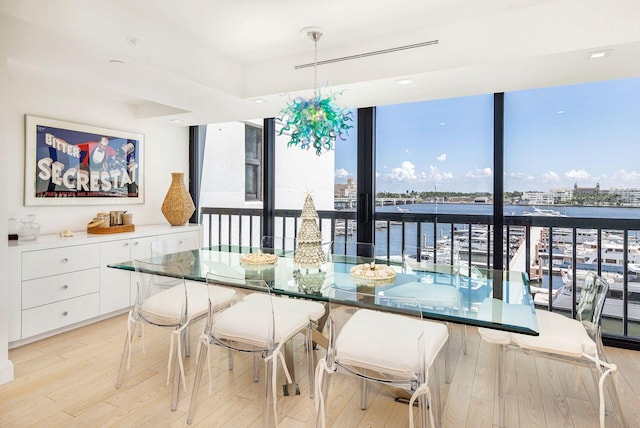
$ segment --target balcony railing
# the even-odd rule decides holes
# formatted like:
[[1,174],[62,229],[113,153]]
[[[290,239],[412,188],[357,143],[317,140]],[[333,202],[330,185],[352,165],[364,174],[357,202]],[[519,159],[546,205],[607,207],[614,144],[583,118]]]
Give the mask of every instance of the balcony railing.
[[[552,311],[560,311],[575,318],[575,302],[579,298],[581,279],[586,271],[593,270],[609,281],[611,290],[604,310],[603,329],[608,343],[630,347],[640,347],[640,219],[622,219],[522,216],[505,216],[503,257],[505,269],[526,271],[531,279],[532,292],[538,307]],[[390,261],[401,261],[403,248],[410,246],[420,248],[437,262],[449,263],[456,262],[491,268],[493,227],[491,215],[429,214],[394,212],[375,212],[376,231],[375,240],[376,256]],[[205,233],[205,245],[213,246],[221,244],[258,246],[261,238],[261,209],[202,208],[201,219]],[[356,213],[352,211],[318,211],[320,228],[324,241],[333,241],[335,250],[347,253],[348,244],[356,241]],[[275,235],[296,238],[300,224],[301,210],[275,210]]]

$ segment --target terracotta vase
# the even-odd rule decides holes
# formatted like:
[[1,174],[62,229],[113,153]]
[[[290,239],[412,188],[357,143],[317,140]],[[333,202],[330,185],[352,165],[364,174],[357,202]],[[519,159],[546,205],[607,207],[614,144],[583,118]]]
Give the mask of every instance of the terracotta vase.
[[193,201],[184,183],[184,173],[172,172],[172,182],[162,204],[161,210],[164,216],[172,226],[184,225],[190,218],[195,210]]

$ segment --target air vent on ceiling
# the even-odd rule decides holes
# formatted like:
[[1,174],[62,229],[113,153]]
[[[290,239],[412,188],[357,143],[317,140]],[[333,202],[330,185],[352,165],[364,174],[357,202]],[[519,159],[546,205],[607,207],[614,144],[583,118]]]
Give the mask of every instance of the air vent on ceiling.
[[[438,44],[439,40],[433,40],[414,44],[396,47],[392,48],[369,52],[359,54],[336,58],[320,61],[317,62],[317,65],[321,65],[345,61],[357,59],[372,56],[384,54],[406,50],[418,48],[426,46]],[[306,63],[308,64],[296,65],[293,69],[299,69],[313,67],[315,63]]]

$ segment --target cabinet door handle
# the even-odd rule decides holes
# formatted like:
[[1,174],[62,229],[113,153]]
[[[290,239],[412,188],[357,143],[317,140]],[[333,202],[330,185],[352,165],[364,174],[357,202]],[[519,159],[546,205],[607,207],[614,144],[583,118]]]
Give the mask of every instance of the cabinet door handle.
[[137,241],[136,241],[134,242],[134,246],[136,246],[140,243]]
[[62,314],[62,316],[67,316],[68,315],[68,311],[64,311]]
[[63,258],[62,261],[62,263],[67,263],[69,261],[68,258]]
[[180,240],[179,243],[181,245],[185,242],[182,240]]
[[62,286],[63,291],[64,290],[67,290],[68,289],[68,285],[66,284]]
[[129,245],[128,241],[127,243],[124,243],[125,248],[126,247],[130,246]]

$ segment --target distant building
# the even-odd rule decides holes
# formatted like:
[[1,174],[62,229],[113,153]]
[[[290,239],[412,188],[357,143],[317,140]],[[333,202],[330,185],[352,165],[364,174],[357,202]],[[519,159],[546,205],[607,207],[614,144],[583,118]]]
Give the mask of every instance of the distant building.
[[600,192],[600,187],[598,182],[595,187],[578,187],[577,183],[575,183],[574,186],[574,194],[580,194],[578,193],[585,194],[593,195],[601,193]]
[[566,188],[559,188],[555,189],[550,189],[548,193],[553,200],[555,204],[562,203],[566,203],[570,202],[573,196],[573,192],[572,189]]
[[618,197],[618,201],[623,204],[636,205],[640,204],[640,188],[613,188],[609,190],[609,193],[614,194]]
[[334,197],[339,198],[355,198],[357,195],[357,188],[354,182],[354,177],[349,177],[346,184],[334,184]]
[[554,205],[554,200],[551,194],[547,192],[535,191],[529,192],[523,192],[522,197],[522,201],[530,205]]

